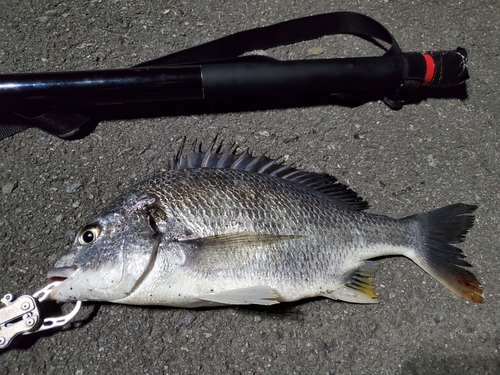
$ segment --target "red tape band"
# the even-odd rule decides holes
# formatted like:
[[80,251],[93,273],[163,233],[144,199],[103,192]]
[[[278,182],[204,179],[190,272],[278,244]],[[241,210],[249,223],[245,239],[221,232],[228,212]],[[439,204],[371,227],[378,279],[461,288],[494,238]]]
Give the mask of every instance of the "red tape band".
[[429,85],[434,77],[435,73],[435,66],[434,61],[432,57],[429,53],[424,53],[422,54],[426,62],[426,73],[424,79],[423,86],[425,86]]

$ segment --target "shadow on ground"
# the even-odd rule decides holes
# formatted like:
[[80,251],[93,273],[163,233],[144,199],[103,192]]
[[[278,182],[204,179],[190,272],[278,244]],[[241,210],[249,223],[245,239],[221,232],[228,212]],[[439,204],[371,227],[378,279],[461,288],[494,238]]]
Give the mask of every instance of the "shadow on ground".
[[471,375],[490,374],[500,374],[500,359],[497,354],[493,353],[489,355],[485,354],[471,354],[469,358],[464,358],[460,356],[454,356],[443,358],[425,353],[420,356],[410,359],[403,364],[401,374],[404,375],[419,375],[423,374],[444,375],[462,375],[467,374]]

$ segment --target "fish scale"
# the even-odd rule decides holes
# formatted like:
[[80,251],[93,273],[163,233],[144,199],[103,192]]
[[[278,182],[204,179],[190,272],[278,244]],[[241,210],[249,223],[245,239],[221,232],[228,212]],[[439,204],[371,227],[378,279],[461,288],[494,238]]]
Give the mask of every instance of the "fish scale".
[[195,151],[185,157],[179,152],[170,170],[157,174],[120,195],[82,228],[70,253],[62,257],[47,277],[64,280],[52,290],[51,297],[57,300],[101,300],[119,303],[190,307],[239,304],[259,304],[266,305],[320,296],[352,302],[372,303],[377,301],[372,281],[378,266],[370,259],[390,255],[402,255],[409,258],[457,295],[474,302],[482,302],[482,291],[476,277],[462,266],[469,266],[461,250],[453,245],[462,241],[473,224],[475,205],[457,204],[421,214],[398,219],[366,213],[367,204],[357,194],[328,175],[300,171],[262,156],[254,157],[247,153],[221,152],[213,148],[208,152]]

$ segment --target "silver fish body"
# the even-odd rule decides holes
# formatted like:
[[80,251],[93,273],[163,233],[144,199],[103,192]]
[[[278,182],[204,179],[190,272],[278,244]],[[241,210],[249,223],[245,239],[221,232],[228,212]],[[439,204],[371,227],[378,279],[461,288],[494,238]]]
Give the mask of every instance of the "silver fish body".
[[377,302],[372,280],[377,268],[372,258],[390,255],[407,256],[459,296],[475,302],[482,302],[481,288],[475,277],[461,266],[468,266],[460,249],[450,244],[462,241],[465,234],[472,225],[475,206],[458,204],[422,214],[399,219],[365,213],[366,204],[353,192],[329,176],[298,171],[263,157],[254,158],[246,154],[207,152],[194,152],[187,158],[178,157],[172,170],[160,173],[128,190],[108,205],[81,230],[70,253],[61,258],[48,275],[49,279],[64,279],[53,291],[51,297],[59,301],[88,300],[144,305],[163,305],[183,307],[240,304],[271,304],[318,296],[360,303]]

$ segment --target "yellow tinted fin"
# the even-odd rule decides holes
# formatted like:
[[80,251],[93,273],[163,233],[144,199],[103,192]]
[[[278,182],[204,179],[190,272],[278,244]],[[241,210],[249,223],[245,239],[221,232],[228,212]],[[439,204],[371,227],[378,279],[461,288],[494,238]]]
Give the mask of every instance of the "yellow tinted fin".
[[378,302],[373,283],[373,278],[378,267],[377,263],[373,261],[364,261],[361,267],[352,273],[352,274],[345,284],[340,288],[334,291],[324,295],[326,297],[354,303],[376,303]]

